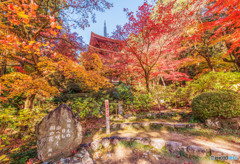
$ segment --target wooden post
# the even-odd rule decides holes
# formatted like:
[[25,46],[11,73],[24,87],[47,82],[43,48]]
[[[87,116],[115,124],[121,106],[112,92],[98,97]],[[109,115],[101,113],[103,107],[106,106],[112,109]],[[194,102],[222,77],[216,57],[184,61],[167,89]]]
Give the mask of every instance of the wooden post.
[[110,126],[109,113],[109,100],[105,100],[106,114],[106,133],[109,134],[110,134]]
[[123,115],[123,109],[122,104],[123,104],[121,100],[118,104],[119,108],[119,115]]
[[118,107],[118,104],[115,105],[116,118],[117,120],[118,116],[118,109],[117,111]]

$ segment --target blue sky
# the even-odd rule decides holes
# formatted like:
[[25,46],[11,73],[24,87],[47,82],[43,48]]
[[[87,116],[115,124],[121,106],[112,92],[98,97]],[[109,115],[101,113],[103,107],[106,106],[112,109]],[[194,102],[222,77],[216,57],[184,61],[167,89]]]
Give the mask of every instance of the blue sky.
[[104,13],[98,12],[96,14],[96,23],[91,23],[89,27],[84,30],[77,29],[73,29],[72,32],[76,32],[80,35],[78,36],[82,36],[85,43],[89,44],[90,37],[91,33],[91,31],[100,35],[103,35],[104,24],[104,20],[106,20],[107,28],[107,33],[111,35],[112,32],[116,29],[116,25],[123,25],[127,22],[127,18],[125,12],[123,12],[124,7],[125,8],[127,8],[131,11],[135,11],[134,12],[138,9],[138,6],[142,5],[144,2],[144,0],[107,0],[112,3],[113,3],[114,7],[113,6],[110,10],[106,10]]

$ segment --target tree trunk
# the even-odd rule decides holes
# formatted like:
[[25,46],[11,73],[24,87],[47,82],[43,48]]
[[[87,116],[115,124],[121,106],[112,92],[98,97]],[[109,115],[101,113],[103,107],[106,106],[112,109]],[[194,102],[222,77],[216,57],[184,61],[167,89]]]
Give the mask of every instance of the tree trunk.
[[235,59],[234,62],[235,60],[235,64],[237,67],[239,72],[240,68],[240,56],[239,58],[240,54],[238,53],[234,53],[234,55],[233,55]]
[[25,101],[24,109],[32,109],[34,104],[33,103],[36,95],[34,94],[29,96],[28,96],[26,100]]
[[162,76],[160,76],[162,82],[165,88],[166,88],[166,85]]
[[4,75],[6,73],[6,69],[7,63],[5,58],[2,63],[1,61],[0,73],[0,77]]
[[211,59],[207,59],[208,66],[212,72],[213,71],[214,71],[213,65],[212,64],[210,60]]
[[149,79],[149,74],[147,73],[146,72],[145,77],[146,89],[149,93],[150,90]]
[[[240,54],[238,53],[240,49],[239,47],[237,48],[235,49],[237,50],[235,50],[230,54],[231,60],[223,59],[225,62],[230,62],[234,63],[235,67],[236,67],[238,72],[240,71],[240,57],[239,56]],[[226,46],[228,50],[231,48],[232,43],[228,41],[225,41]],[[232,57],[233,55],[234,59]]]
[[158,106],[160,112],[161,109],[161,104],[159,98],[157,98]]

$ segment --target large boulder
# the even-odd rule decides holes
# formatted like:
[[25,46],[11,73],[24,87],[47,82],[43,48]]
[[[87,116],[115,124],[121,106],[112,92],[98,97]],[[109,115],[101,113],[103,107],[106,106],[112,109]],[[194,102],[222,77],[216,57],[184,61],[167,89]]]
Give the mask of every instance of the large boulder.
[[65,158],[71,155],[73,151],[77,149],[80,145],[82,141],[82,129],[81,125],[74,116],[72,110],[66,105],[64,104],[59,106],[59,107],[52,111],[45,117],[43,119],[36,127],[37,146],[38,154],[38,158],[43,161],[45,162],[52,161],[56,161],[62,158]]

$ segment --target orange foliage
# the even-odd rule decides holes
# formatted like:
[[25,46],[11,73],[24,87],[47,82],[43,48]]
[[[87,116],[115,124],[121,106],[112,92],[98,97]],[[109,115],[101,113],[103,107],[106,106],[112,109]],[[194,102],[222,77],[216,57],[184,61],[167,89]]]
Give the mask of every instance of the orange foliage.
[[[65,41],[69,44],[76,46],[78,44],[73,44],[69,38],[74,39],[69,35],[68,30],[62,28],[63,24],[59,15],[64,13],[64,8],[70,4],[77,10],[80,10],[88,15],[89,11],[96,10],[96,7],[103,10],[112,6],[104,0],[97,0],[103,3],[96,4],[90,1],[88,5],[85,9],[79,7],[82,1],[77,1],[77,4],[70,2],[49,2],[33,0],[29,1],[23,0],[14,0],[12,1],[0,1],[0,58],[14,63],[16,72],[3,75],[0,79],[1,91],[1,100],[6,100],[11,99],[17,96],[21,96],[26,99],[29,97],[35,97],[35,95],[46,97],[54,96],[58,94],[60,89],[71,79],[82,87],[87,90],[93,90],[97,91],[102,88],[109,86],[108,80],[96,71],[91,70],[87,70],[79,64],[74,55],[68,54],[60,54],[59,49],[54,43],[55,40]],[[61,83],[62,86],[57,86],[53,81],[59,78],[65,79]],[[70,36],[59,38],[65,34]],[[101,67],[96,67],[97,69],[101,69]],[[62,45],[66,46],[66,44],[58,44]],[[73,52],[72,48],[69,52]],[[59,3],[57,5],[53,3]]]

